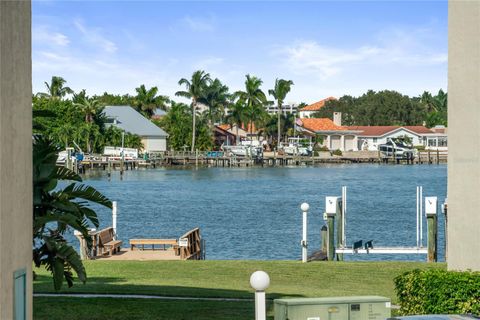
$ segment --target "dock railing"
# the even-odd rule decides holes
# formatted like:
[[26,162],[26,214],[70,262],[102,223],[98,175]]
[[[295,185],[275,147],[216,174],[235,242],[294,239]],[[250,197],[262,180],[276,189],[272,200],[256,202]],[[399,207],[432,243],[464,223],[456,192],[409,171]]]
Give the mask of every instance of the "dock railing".
[[178,243],[180,252],[180,256],[182,260],[200,260],[204,258],[202,252],[202,241],[199,228],[196,228],[189,231],[179,238],[179,242]]

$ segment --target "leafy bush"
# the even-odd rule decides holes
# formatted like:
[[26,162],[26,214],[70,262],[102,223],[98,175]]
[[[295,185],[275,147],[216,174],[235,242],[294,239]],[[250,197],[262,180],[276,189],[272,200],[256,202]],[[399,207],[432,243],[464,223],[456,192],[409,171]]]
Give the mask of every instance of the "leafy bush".
[[419,151],[424,151],[426,149],[424,145],[418,145],[413,148],[417,149]]
[[338,156],[342,156],[343,154],[341,150],[337,149],[338,150],[334,150],[332,153],[332,155]]
[[480,314],[480,272],[460,272],[440,270],[419,270],[417,269],[398,276],[394,279],[396,291],[401,308],[399,312],[403,315],[422,314],[462,314],[471,313],[476,315]]
[[313,149],[316,151],[321,152],[325,152],[329,151],[328,147],[324,146],[321,146],[317,147],[317,146]]

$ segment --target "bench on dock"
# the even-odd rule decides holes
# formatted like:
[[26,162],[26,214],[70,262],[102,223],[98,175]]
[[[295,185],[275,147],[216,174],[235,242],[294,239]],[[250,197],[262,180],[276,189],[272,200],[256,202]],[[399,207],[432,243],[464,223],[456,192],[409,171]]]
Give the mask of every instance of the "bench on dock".
[[[122,242],[121,240],[115,240],[114,237],[114,232],[113,227],[109,227],[98,232],[98,245],[102,250],[106,250],[109,254],[110,255],[120,252],[121,248]],[[103,255],[104,251],[102,251]]]
[[130,239],[129,241],[132,251],[136,247],[142,246],[142,250],[144,250],[145,245],[151,245],[153,250],[155,249],[155,245],[163,245],[163,250],[166,250],[166,246],[172,246],[176,248],[179,242],[175,239]]

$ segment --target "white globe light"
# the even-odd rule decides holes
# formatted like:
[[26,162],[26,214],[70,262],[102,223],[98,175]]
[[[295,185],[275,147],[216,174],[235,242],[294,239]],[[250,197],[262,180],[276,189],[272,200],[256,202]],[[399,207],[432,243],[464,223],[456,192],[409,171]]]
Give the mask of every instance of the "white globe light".
[[307,203],[302,203],[301,206],[301,210],[305,212],[309,210],[309,204]]
[[270,283],[270,279],[268,274],[266,272],[262,271],[256,271],[251,275],[250,279],[250,283],[252,287],[253,288],[257,291],[263,291],[268,287]]

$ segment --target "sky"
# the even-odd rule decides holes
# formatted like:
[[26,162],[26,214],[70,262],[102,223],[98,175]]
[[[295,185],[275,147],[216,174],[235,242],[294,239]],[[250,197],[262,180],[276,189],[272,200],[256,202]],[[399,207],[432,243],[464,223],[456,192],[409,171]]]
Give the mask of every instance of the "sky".
[[180,78],[189,78],[195,70],[205,70],[213,78],[217,77],[233,91],[243,90],[246,73],[262,78],[264,93],[273,87],[276,78],[292,80],[294,85],[285,102],[312,103],[329,96],[339,97],[345,95],[359,96],[369,90],[395,90],[411,96],[418,96],[424,91],[436,92],[447,87],[447,1],[372,1],[368,2],[288,1],[194,1],[38,1],[34,0],[32,6],[32,47],[33,93],[45,91],[45,82],[55,75],[67,79],[67,85],[76,91],[86,89],[89,95],[107,92],[117,94],[135,94],[135,88],[144,83],[147,87],[157,86],[160,94],[182,101],[174,92],[183,89],[177,84]]

